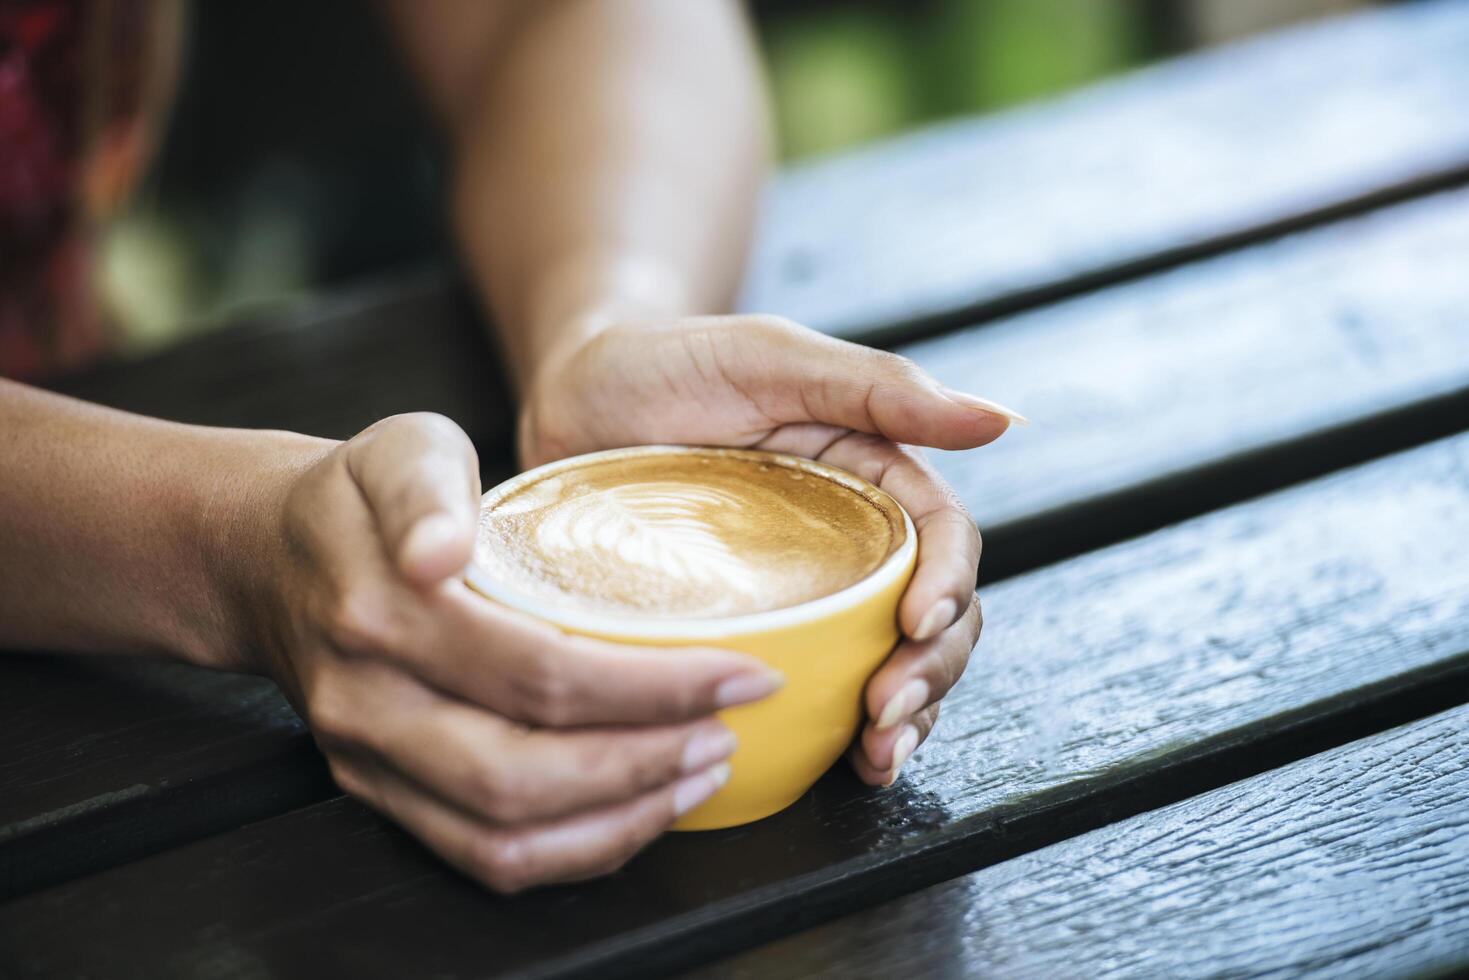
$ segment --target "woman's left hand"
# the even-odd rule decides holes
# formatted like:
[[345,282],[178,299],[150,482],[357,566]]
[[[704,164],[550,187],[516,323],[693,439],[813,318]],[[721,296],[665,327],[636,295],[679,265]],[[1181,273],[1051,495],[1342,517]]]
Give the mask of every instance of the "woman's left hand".
[[867,722],[849,755],[857,774],[868,784],[887,785],[936,723],[940,701],[961,675],[981,630],[981,612],[974,590],[981,547],[979,533],[961,503],[913,445],[958,450],[993,442],[1019,415],[982,398],[946,389],[904,357],[831,338],[777,317],[722,316],[615,325],[557,348],[541,363],[526,388],[518,434],[521,463],[528,466],[595,450],[654,443],[717,445],[778,451],[820,460],[858,474],[888,492],[908,511],[919,534],[918,566],[898,610],[903,639],[866,687]]

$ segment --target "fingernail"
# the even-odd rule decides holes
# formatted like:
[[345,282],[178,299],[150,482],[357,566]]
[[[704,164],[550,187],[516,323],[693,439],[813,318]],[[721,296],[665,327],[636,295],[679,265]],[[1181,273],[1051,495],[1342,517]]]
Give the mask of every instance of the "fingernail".
[[1024,426],[1029,425],[1029,421],[1024,415],[997,402],[971,394],[944,387],[942,390],[945,396],[955,403],[968,407],[1006,418],[1018,425]]
[[676,785],[673,796],[673,804],[677,815],[682,815],[707,800],[727,782],[731,772],[729,764],[721,762],[703,772],[686,778]]
[[724,680],[715,691],[716,706],[722,708],[756,701],[766,697],[773,693],[783,685],[784,677],[777,672],[769,670],[757,673],[746,673]]
[[460,535],[457,523],[446,514],[438,512],[424,516],[408,531],[400,550],[401,561],[406,565],[414,566],[430,559],[451,542],[456,542]]
[[912,636],[913,640],[922,641],[935,636],[953,623],[958,616],[958,606],[952,598],[946,597],[937,600],[923,617]]
[[890,728],[905,718],[915,713],[927,703],[929,695],[929,685],[922,679],[916,678],[907,682],[898,690],[884,707],[876,723],[876,728],[883,729]]
[[889,787],[896,780],[902,767],[917,747],[919,735],[917,729],[911,725],[906,725],[894,744],[892,764],[888,778],[884,785]]
[[682,758],[682,772],[687,773],[697,772],[729,757],[736,747],[737,739],[733,732],[718,722],[711,726],[703,726],[691,736],[684,747]]

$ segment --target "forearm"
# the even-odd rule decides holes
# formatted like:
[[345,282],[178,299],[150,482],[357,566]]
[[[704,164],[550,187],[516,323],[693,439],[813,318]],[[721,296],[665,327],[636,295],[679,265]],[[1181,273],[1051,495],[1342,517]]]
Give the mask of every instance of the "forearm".
[[0,648],[167,654],[210,666],[244,667],[241,593],[249,588],[251,537],[267,533],[251,516],[269,512],[263,497],[285,482],[268,478],[273,470],[287,471],[320,454],[325,443],[290,434],[202,428],[163,422],[106,409],[0,380]]
[[767,123],[758,67],[740,6],[723,0],[566,0],[524,5],[504,25],[487,70],[456,86],[429,84],[442,100],[459,91],[462,110],[446,113],[454,132],[455,218],[468,262],[488,301],[518,382],[525,385],[547,353],[573,335],[617,316],[664,316],[722,311],[730,305],[737,287],[767,160]]

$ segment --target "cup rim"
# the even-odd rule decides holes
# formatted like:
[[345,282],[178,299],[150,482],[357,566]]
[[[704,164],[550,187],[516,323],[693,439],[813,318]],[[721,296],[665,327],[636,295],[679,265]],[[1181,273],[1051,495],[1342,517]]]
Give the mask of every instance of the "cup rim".
[[906,509],[889,494],[864,479],[839,468],[799,456],[764,450],[661,444],[605,450],[569,457],[535,467],[497,485],[481,496],[481,509],[532,481],[591,462],[635,456],[715,454],[742,457],[772,458],[858,491],[872,489],[892,502],[902,517],[905,540],[879,566],[858,581],[838,591],[791,606],[734,616],[702,619],[641,617],[575,610],[541,602],[491,578],[473,558],[463,574],[474,590],[511,608],[572,631],[651,640],[673,639],[703,641],[788,628],[819,620],[859,604],[882,591],[907,570],[917,552],[916,530]]

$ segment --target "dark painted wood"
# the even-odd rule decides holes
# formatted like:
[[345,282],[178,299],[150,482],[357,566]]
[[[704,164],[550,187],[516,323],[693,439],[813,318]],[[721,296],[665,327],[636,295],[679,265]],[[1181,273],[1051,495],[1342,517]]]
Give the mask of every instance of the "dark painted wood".
[[[1469,191],[1454,191],[1268,243],[1025,315],[901,348],[946,382],[1012,401],[1036,420],[975,455],[937,454],[939,465],[987,532],[986,577],[1015,573],[1301,478],[1461,427],[1469,412],[1469,332],[1462,328],[1469,303]],[[246,327],[231,350],[209,339],[138,366],[136,375],[107,370],[71,387],[91,397],[176,418],[229,424],[281,425],[300,417],[310,431],[343,435],[385,412],[423,408],[445,411],[474,432],[495,432],[493,367],[467,308],[443,299],[443,283],[429,278],[394,289],[387,299],[349,301],[294,321]],[[217,778],[251,767],[263,784],[274,769],[282,787],[220,802],[202,793],[209,780],[172,781],[169,792],[187,821],[157,810],[148,836],[124,830],[134,819],[120,812],[118,828],[107,826],[106,809],[137,781],[107,766],[66,769],[35,796],[28,770],[0,768],[0,794],[11,800],[12,813],[0,815],[0,894],[136,856],[143,848],[259,817],[264,803],[320,789],[319,772],[266,737],[285,705],[278,697],[260,696],[262,740],[258,759],[221,750]],[[155,785],[169,778],[168,759],[136,739],[140,719],[184,745],[240,744],[235,727],[216,724],[209,712],[173,714],[172,701],[229,696],[232,682],[181,669],[153,694],[132,699],[122,719],[94,709],[113,677],[88,678],[85,661],[76,661],[49,702],[75,701],[75,711],[54,714],[50,736],[82,747],[106,740],[119,755],[134,744]],[[68,859],[57,860],[32,840],[22,873],[14,823],[35,829],[65,810],[69,798],[98,828],[77,848],[54,836]],[[210,379],[173,396],[168,378],[197,371]],[[486,472],[508,464],[481,440]],[[8,734],[22,716],[0,712],[0,734]],[[206,405],[208,388],[222,395]]]
[[1469,8],[1455,0],[1438,0],[1324,21],[1140,71],[1060,100],[990,118],[944,126],[787,173],[773,188],[743,306],[778,313],[842,335],[883,336],[937,323],[948,325],[1188,258],[1328,214],[1463,177],[1469,167],[1469,120],[1461,109],[1469,95]]
[[206,425],[288,429],[331,438],[345,439],[383,417],[408,411],[435,411],[452,417],[474,438],[482,453],[505,455],[507,450],[511,398],[471,299],[447,273],[425,271],[347,290],[304,305],[243,320],[146,357],[109,364],[83,375],[62,379],[51,387],[65,394],[151,416]]
[[791,980],[821,977],[859,978],[1229,976],[1344,977],[1420,976],[1469,964],[1469,710],[1463,707],[1131,819],[765,946],[694,974],[708,980]]
[[[947,381],[1015,402],[1038,421],[971,459],[944,457],[939,463],[988,532],[987,575],[1010,574],[1343,464],[1452,431],[1465,412],[1466,333],[1459,328],[1469,289],[1456,274],[1469,250],[1469,205],[1460,191],[1264,245],[1014,319],[903,348]],[[475,436],[491,483],[508,469],[506,390],[471,305],[449,275],[430,274],[377,286],[282,315],[264,316],[131,364],[115,365],[58,384],[59,390],[137,411],[207,424],[285,427],[344,437],[383,415],[412,410],[444,411]],[[148,774],[139,780],[125,767],[63,767],[40,787],[27,767],[0,768],[0,791],[11,803],[0,817],[0,894],[117,861],[321,795],[320,773],[303,734],[277,729],[285,704],[253,683],[180,670],[160,674],[117,715],[105,701],[115,675],[70,658],[60,663],[48,703],[75,706],[49,736],[82,749],[105,741],[119,757],[134,749]],[[1177,64],[1075,102],[992,123],[1013,160],[1032,157],[1042,128],[1085,123],[1093,135],[1109,113],[1132,127],[1208,102],[1230,120],[1253,90],[1246,65],[1283,72],[1287,47],[1360,53],[1370,32],[1381,32],[1381,50],[1325,95],[1332,114],[1350,117],[1365,79],[1397,65],[1404,39],[1430,37],[1415,64],[1379,90],[1396,128],[1372,145],[1380,168],[1321,170],[1322,185],[1340,188],[1359,178],[1369,197],[1405,179],[1392,154],[1409,145],[1423,164],[1459,138],[1452,125],[1434,130],[1444,145],[1420,143],[1421,114],[1437,120],[1438,62],[1439,45],[1463,33],[1463,14],[1439,2],[1204,58],[1196,70]],[[890,155],[932,154],[944,163],[918,186],[961,158],[958,131],[943,135],[791,175],[776,196],[775,244],[788,228],[814,229],[808,204],[827,179],[835,199],[865,185],[851,173],[888,170]],[[789,262],[775,245],[757,259],[756,291],[796,314],[809,285],[799,277],[777,287],[770,271]],[[950,211],[996,213],[987,199],[958,198],[944,211],[914,207],[909,224],[925,242],[953,234]],[[190,779],[170,779],[169,758],[136,736],[141,730],[200,750]],[[32,667],[0,662],[0,688],[34,690]],[[898,265],[914,252],[911,237],[869,241]],[[254,706],[224,725],[208,709],[208,697]],[[1011,211],[1005,240],[1020,243],[1033,215]],[[19,743],[20,709],[0,715],[0,735]],[[255,780],[248,794],[221,793],[232,771]],[[910,280],[944,306],[943,279]],[[962,128],[963,140],[991,145],[986,123]],[[1048,253],[1061,279],[1075,272],[1065,250]],[[991,257],[981,256],[971,275],[984,283]],[[826,287],[859,296],[858,284],[827,281]],[[882,280],[873,279],[873,310],[882,309]],[[916,163],[895,167],[913,182]],[[1155,202],[1160,215],[1180,202]]]
[[167,663],[102,657],[11,655],[0,656],[0,723],[5,747],[0,763],[0,900],[91,870],[325,798],[335,791],[303,725],[270,682]]
[[1356,736],[1375,705],[1462,699],[1469,688],[1469,564],[1462,561],[1462,542],[1469,539],[1469,434],[1238,506],[997,585],[985,594],[988,633],[982,655],[948,701],[939,729],[891,792],[866,792],[840,768],[783,814],[734,831],[668,836],[612,878],[503,900],[446,871],[405,836],[347,800],[321,804],[12,902],[0,910],[0,955],[17,963],[20,977],[106,971],[110,975],[399,975],[478,976],[642,973],[697,962],[980,867],[1250,772],[1264,771],[1321,743]]
[[1252,247],[1014,317],[898,348],[948,385],[992,397],[1025,412],[1034,422],[977,453],[932,454],[987,534],[986,576],[1008,574],[1343,465],[1403,445],[1418,432],[1430,438],[1459,430],[1469,416],[1469,191],[1458,189]]

